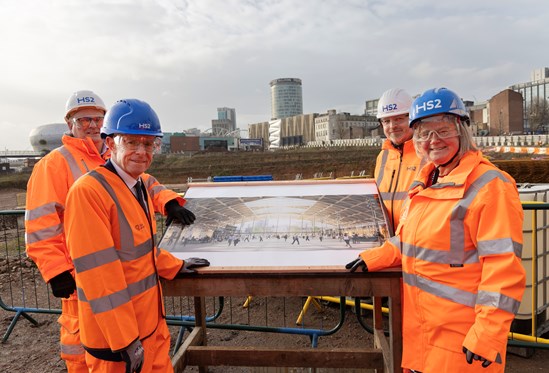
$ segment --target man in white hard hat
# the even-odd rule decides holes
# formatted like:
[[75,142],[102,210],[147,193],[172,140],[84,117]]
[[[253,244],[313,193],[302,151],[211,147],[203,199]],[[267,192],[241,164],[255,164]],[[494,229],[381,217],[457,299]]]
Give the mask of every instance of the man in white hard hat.
[[413,131],[409,125],[409,110],[413,100],[410,95],[402,89],[389,89],[383,93],[378,102],[377,116],[387,140],[382,144],[382,149],[377,158],[374,175],[378,188],[388,214],[389,222],[395,231],[399,222],[402,205],[407,196],[407,192],[421,166],[421,160],[416,154],[412,139]]
[[80,343],[76,288],[73,275],[74,267],[65,243],[65,237],[63,227],[65,200],[70,186],[82,175],[100,165],[105,163],[108,153],[99,134],[106,111],[105,105],[100,97],[92,91],[82,90],[73,93],[67,101],[64,118],[68,126],[68,132],[63,135],[62,140],[63,145],[42,158],[35,166],[27,186],[25,228],[26,226],[26,253],[37,265],[45,281],[50,284],[54,296],[62,299],[62,313],[58,320],[61,326],[60,335],[61,358],[65,361],[69,373],[83,373],[88,371],[85,361],[84,350]]
[[[51,285],[53,296],[61,298],[62,304],[62,313],[58,320],[61,326],[60,333],[61,358],[65,361],[69,373],[89,372],[85,360],[85,353],[80,341],[77,296],[75,291],[74,266],[66,244],[65,232],[63,227],[66,198],[69,189],[79,177],[101,165],[110,157],[110,152],[105,145],[100,133],[106,111],[103,100],[91,90],[81,90],[72,94],[66,102],[65,119],[69,131],[62,136],[62,146],[50,152],[35,165],[27,186],[25,226],[26,230],[26,253],[37,265],[44,280]],[[169,220],[179,219],[183,224],[192,224],[195,215],[182,207],[184,200],[176,193],[167,189],[150,175],[145,181],[146,187],[149,191],[155,211],[168,215]]]

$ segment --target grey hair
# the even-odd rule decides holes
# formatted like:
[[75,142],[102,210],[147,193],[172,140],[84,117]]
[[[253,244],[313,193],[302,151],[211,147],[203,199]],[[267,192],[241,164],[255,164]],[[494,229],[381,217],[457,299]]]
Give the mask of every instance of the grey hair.
[[460,147],[458,151],[458,158],[460,158],[466,153],[470,151],[474,151],[478,150],[478,149],[473,138],[472,132],[469,126],[463,121],[458,117],[458,121],[460,132],[459,138],[460,140]]

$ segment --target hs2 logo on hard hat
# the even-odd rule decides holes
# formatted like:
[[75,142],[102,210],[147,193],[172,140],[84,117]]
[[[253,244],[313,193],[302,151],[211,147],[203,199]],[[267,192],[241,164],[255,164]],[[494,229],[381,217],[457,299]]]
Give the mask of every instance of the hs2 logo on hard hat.
[[77,104],[88,103],[95,103],[95,99],[96,98],[87,96],[88,97],[77,98]]
[[418,104],[415,105],[415,109],[416,113],[419,112],[420,109],[424,111],[429,111],[433,109],[437,109],[442,108],[441,101],[440,99],[435,99],[433,100],[425,101],[422,105],[418,105]]
[[397,109],[397,105],[396,103],[394,104],[389,104],[385,106],[382,107],[382,111],[385,112],[393,111]]
[[151,128],[151,124],[149,123],[139,123],[138,126],[139,129],[149,129]]

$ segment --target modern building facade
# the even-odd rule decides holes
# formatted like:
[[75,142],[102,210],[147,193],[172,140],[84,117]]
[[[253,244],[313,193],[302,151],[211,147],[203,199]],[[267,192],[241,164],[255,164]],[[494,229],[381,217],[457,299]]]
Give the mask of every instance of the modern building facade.
[[259,139],[263,139],[263,144],[266,149],[269,145],[269,121],[265,121],[265,122],[254,123],[248,125],[248,132],[249,138]]
[[538,133],[546,133],[549,129],[549,123],[532,123],[530,112],[537,107],[543,110],[548,110],[549,88],[549,68],[545,67],[540,69],[533,70],[531,74],[531,81],[529,82],[516,84],[511,86],[510,89],[521,94],[523,99],[523,110],[524,132],[529,133],[533,132]]
[[315,140],[315,119],[319,115],[314,113],[310,114],[304,114],[266,122],[262,122],[248,125],[248,133],[250,138],[263,139],[264,148],[273,148],[272,144],[273,140],[278,143],[276,147],[291,145],[300,145]]
[[271,119],[281,119],[303,114],[302,83],[301,79],[295,78],[281,78],[270,81],[271,93]]
[[221,108],[217,108],[218,115],[217,119],[212,120],[212,134],[215,136],[223,136],[236,130],[236,112],[234,108],[223,107]]

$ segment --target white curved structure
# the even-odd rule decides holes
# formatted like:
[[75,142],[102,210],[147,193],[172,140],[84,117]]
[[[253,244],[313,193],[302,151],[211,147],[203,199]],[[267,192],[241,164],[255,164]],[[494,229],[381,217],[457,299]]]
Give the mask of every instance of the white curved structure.
[[273,120],[269,122],[269,149],[277,149],[280,147],[281,133],[281,120],[279,119],[277,120]]
[[33,149],[35,151],[43,153],[46,153],[62,145],[61,139],[63,134],[68,131],[68,127],[66,123],[53,123],[39,126],[31,130],[29,137],[30,142]]

